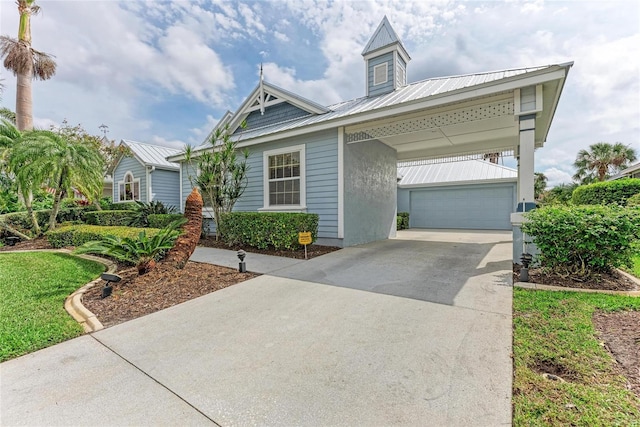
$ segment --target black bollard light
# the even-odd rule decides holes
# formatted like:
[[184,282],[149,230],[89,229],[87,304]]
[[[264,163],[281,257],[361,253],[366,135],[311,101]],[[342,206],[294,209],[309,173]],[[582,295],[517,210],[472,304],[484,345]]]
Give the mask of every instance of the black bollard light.
[[244,261],[244,260],[246,256],[246,252],[243,250],[239,250],[237,253],[237,255],[240,261],[239,266],[239,272],[244,273],[247,271],[246,268],[246,264]]
[[113,287],[112,289],[111,283],[117,283],[121,281],[121,277],[115,274],[108,273],[104,273],[101,275],[101,279],[106,281],[102,291],[102,297],[103,299],[111,295],[112,293]]
[[531,254],[527,253],[523,253],[520,258],[522,263],[522,266],[520,270],[520,281],[523,282],[529,282],[529,276],[528,271],[530,263],[531,264],[533,257]]

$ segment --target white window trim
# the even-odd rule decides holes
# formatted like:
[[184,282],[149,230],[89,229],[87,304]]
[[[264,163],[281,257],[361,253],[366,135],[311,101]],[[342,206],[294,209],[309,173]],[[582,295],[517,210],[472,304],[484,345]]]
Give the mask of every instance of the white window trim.
[[[373,86],[376,86],[384,84],[388,82],[388,62],[384,62],[384,63],[376,65],[373,68]],[[384,67],[384,81],[376,82],[376,70],[382,68],[380,67]]]
[[124,185],[126,182],[126,178],[128,174],[132,177],[132,181],[131,181],[133,184],[138,183],[138,187],[139,199],[140,201],[142,198],[140,183],[140,178],[135,178],[134,174],[130,171],[126,171],[123,176],[123,180],[117,182],[118,194],[118,199],[117,201],[113,201],[113,203],[125,203],[130,202],[136,200],[135,198],[131,200],[120,200],[121,195],[120,190],[120,184]]
[[[257,210],[262,211],[274,211],[297,212],[305,212],[307,208],[306,205],[306,165],[305,144],[292,146],[283,148],[265,151],[263,153],[263,207]],[[300,205],[285,205],[269,206],[269,166],[268,162],[269,156],[287,153],[296,152],[297,150],[300,154]]]

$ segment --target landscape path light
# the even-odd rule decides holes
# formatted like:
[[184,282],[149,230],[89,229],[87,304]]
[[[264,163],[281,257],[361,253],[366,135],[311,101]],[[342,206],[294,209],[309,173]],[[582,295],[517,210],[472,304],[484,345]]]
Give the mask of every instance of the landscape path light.
[[244,273],[247,271],[246,268],[246,264],[244,261],[244,260],[246,256],[246,252],[243,250],[239,250],[237,253],[237,255],[240,261],[239,266],[239,272]]

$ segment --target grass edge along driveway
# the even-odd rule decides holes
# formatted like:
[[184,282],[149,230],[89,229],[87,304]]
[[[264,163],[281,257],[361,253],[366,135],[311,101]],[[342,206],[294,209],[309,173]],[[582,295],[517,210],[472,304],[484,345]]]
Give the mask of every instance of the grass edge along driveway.
[[[630,391],[626,389],[626,380],[616,371],[616,363],[598,340],[592,320],[593,313],[597,310],[608,312],[623,310],[640,310],[640,298],[570,292],[556,292],[520,289],[514,290],[514,324],[513,349],[514,359],[513,426],[569,425],[580,426],[605,425],[640,425],[640,400]],[[551,381],[542,377],[541,372],[549,372],[561,376],[567,382]]]
[[65,254],[49,252],[33,252],[13,253],[9,252],[0,254],[0,294],[2,301],[0,312],[0,362],[20,356],[78,336],[83,333],[83,328],[63,309],[66,297],[82,286],[98,277],[105,270],[102,264]]

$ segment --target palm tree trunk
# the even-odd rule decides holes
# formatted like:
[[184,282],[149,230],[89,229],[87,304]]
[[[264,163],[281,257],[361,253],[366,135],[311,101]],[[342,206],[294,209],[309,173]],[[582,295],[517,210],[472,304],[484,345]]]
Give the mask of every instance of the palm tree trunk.
[[4,222],[0,221],[0,229],[3,229],[14,235],[19,237],[24,240],[31,240],[31,237],[30,237],[23,233],[15,229]]
[[49,222],[48,230],[54,230],[56,225],[56,220],[60,209],[61,201],[64,195],[64,191],[58,190],[54,198],[54,201],[50,215]]
[[33,130],[32,103],[32,68],[28,66],[28,72],[17,74],[16,105],[16,128],[21,131]]
[[35,236],[41,236],[41,230],[38,223],[37,217],[33,209],[32,204],[33,196],[30,190],[25,194],[23,192],[24,202],[30,219],[31,219],[33,230]]
[[[32,89],[33,65],[30,60],[24,70],[20,70],[17,74],[16,107],[16,124],[19,131],[33,130],[32,106]],[[24,44],[29,52],[31,49],[31,34],[30,21],[32,10],[32,6],[35,0],[18,0],[17,3],[20,16],[20,20],[18,32],[18,43]]]

